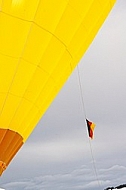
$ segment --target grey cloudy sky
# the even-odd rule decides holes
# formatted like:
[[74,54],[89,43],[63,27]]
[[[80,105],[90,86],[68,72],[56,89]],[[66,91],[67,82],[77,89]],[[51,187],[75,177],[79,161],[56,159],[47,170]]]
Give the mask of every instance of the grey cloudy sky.
[[[0,187],[9,190],[79,190],[98,190],[103,189],[109,186],[115,186],[126,183],[126,156],[125,152],[126,146],[126,131],[125,127],[126,123],[126,41],[126,0],[117,0],[117,2],[98,34],[81,61],[79,67],[85,107],[85,113],[83,112],[82,101],[81,102],[77,68],[73,73],[40,122],[26,143],[14,159],[0,180]],[[92,159],[90,145],[84,119],[86,113],[87,118],[96,123],[95,133],[95,137],[91,144],[93,152],[93,156],[98,175],[96,179],[94,164]]]

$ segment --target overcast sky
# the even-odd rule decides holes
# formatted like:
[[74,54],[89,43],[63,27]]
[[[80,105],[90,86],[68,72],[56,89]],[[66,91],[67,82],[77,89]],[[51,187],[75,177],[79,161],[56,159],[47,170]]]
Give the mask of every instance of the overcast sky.
[[[83,94],[85,109],[85,113],[83,109],[79,86],[78,73],[76,68],[75,70],[42,119],[28,140],[15,157],[0,180],[0,187],[9,190],[96,190],[100,190],[110,186],[117,186],[126,182],[126,96],[126,0],[117,0],[117,2],[98,34],[79,64],[79,69]],[[89,120],[93,121],[96,125],[94,136],[94,140],[89,143],[85,121],[85,114]],[[92,159],[91,148],[93,153],[93,157]]]

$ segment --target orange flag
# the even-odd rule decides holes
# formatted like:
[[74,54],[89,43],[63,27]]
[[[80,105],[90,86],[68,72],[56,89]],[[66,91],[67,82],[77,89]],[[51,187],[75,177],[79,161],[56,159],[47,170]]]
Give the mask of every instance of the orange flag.
[[95,126],[96,125],[92,122],[86,119],[86,120],[88,131],[89,136],[92,140],[93,138],[93,133]]

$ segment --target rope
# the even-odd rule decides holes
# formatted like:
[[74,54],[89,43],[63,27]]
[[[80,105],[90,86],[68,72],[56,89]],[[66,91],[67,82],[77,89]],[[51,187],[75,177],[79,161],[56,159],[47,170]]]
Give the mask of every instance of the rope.
[[[77,65],[78,80],[79,84],[80,93],[82,105],[82,107],[84,115],[85,124],[87,125],[86,120],[87,119],[86,114],[85,106],[84,102],[84,98],[82,88],[82,87],[81,83],[82,85],[81,80],[79,69],[79,66]],[[97,170],[94,157],[93,154],[93,150],[91,145],[91,141],[88,137],[88,139],[90,147],[90,151],[93,164],[94,171],[95,177],[98,183],[98,186],[101,188],[100,180],[99,179]],[[87,133],[88,135],[88,130]]]
[[96,166],[95,161],[93,154],[93,150],[91,144],[91,140],[89,139],[90,148],[92,160],[93,164],[95,177],[98,183],[98,185],[101,189],[102,187],[102,186],[99,179],[98,172],[96,171],[98,171]]
[[79,68],[78,64],[77,67],[78,79],[79,85],[80,93],[82,104],[83,111],[84,115],[84,119],[88,118],[86,117],[86,113],[84,101],[82,88],[80,75]]

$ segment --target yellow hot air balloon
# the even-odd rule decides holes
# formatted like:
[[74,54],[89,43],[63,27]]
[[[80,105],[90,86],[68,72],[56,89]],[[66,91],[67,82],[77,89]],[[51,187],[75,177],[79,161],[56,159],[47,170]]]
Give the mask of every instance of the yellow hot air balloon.
[[4,171],[18,150],[26,140],[61,88],[89,46],[114,4],[116,0],[31,0],[33,1],[25,0],[0,0],[0,175]]

